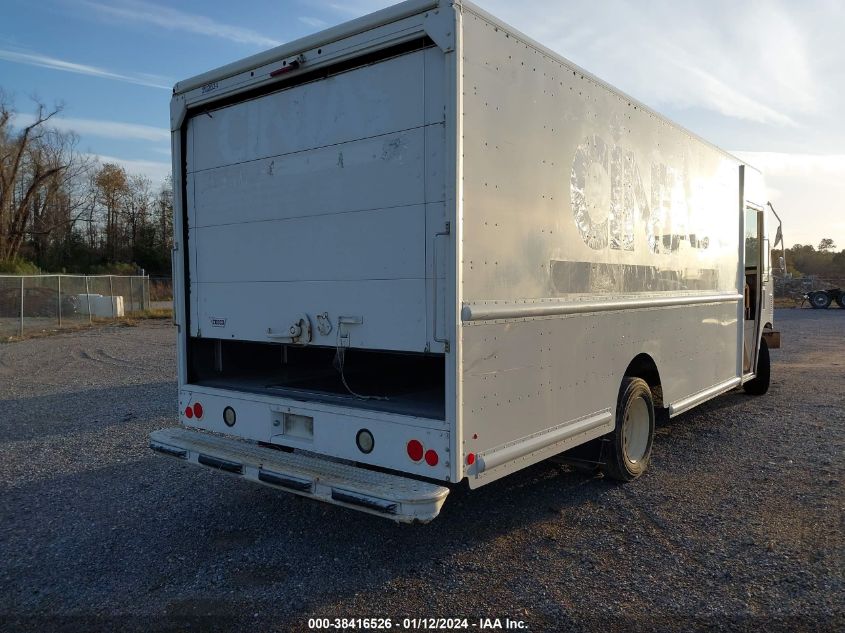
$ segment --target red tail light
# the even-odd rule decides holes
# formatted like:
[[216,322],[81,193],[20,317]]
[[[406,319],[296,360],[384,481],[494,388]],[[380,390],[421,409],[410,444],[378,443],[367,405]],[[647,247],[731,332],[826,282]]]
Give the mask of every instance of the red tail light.
[[476,462],[475,461],[476,458],[474,453],[469,453],[466,458],[466,461],[468,465],[472,465]]
[[435,451],[430,449],[425,454],[425,459],[426,463],[430,466],[437,466],[439,459],[438,455]]
[[408,441],[406,448],[409,457],[412,461],[417,462],[421,461],[423,457],[424,449],[422,443],[415,439]]
[[193,405],[193,412],[196,418],[200,419],[203,415],[203,409],[202,405],[198,402]]
[[193,411],[191,407],[189,405],[185,410],[185,412],[184,413],[187,418],[193,418]]

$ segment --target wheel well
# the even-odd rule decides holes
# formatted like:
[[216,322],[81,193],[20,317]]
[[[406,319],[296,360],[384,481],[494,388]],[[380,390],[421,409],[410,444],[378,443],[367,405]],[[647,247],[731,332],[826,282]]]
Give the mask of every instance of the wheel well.
[[643,379],[648,384],[651,389],[655,408],[664,408],[662,384],[658,369],[652,357],[645,353],[641,353],[634,358],[629,364],[625,372],[625,376],[637,377]]

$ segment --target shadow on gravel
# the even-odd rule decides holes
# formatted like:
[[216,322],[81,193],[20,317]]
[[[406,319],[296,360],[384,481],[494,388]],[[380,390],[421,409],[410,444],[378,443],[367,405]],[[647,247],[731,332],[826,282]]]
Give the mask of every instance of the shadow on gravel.
[[152,383],[102,388],[53,394],[38,397],[0,400],[0,417],[6,422],[0,426],[0,442],[23,441],[73,432],[105,429],[109,426],[141,418],[150,419],[155,417],[170,416],[176,419],[177,387],[173,380]]
[[[287,619],[361,592],[384,587],[392,581],[436,574],[447,585],[459,582],[454,569],[445,569],[446,561],[540,521],[565,520],[566,515],[606,494],[609,486],[542,464],[470,493],[458,487],[451,494],[440,519],[425,526],[399,526],[385,520],[258,487],[252,484],[152,455],[146,459],[4,489],[7,508],[16,508],[12,516],[4,512],[4,550],[12,552],[0,581],[4,605],[17,605],[16,614],[47,612],[76,614],[80,628],[98,628],[98,620],[85,617],[87,613],[111,614],[164,609],[164,620],[139,622],[139,629],[174,630],[192,624],[204,630],[269,611]],[[9,579],[23,577],[28,580],[12,584]]]

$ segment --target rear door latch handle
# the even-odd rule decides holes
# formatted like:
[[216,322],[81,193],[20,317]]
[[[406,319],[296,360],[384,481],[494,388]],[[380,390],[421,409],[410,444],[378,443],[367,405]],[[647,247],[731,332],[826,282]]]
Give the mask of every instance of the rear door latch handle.
[[278,331],[273,331],[271,327],[267,329],[267,337],[280,342],[294,343],[302,345],[306,345],[312,341],[312,329],[310,320],[307,314],[302,314],[299,319],[290,326],[286,332]]
[[338,331],[339,343],[341,347],[350,347],[350,334],[348,326],[363,324],[363,316],[338,316]]

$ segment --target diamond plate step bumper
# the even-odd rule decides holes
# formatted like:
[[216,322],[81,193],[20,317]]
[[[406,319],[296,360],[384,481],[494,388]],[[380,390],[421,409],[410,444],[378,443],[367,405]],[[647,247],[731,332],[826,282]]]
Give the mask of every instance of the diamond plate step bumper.
[[437,516],[450,490],[445,487],[409,478],[374,471],[303,454],[282,452],[244,441],[180,428],[170,428],[153,432],[150,436],[150,448],[158,453],[239,476],[281,490],[403,522],[429,522]]

